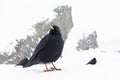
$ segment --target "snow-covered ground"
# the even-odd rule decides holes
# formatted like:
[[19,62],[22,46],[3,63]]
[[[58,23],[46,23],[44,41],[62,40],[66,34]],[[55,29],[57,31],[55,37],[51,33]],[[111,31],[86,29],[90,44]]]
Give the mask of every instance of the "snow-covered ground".
[[[45,67],[42,63],[42,65],[37,65],[27,68],[23,68],[20,66],[15,67],[15,65],[0,65],[0,79],[7,80],[41,80],[50,80],[48,79],[55,80],[67,80],[65,79],[72,80],[81,80],[79,79],[86,80],[105,80],[119,80],[120,78],[119,76],[120,72],[120,68],[119,70],[120,64],[119,62],[120,58],[120,53],[106,52],[101,52],[99,49],[93,50],[92,49],[88,51],[81,51],[79,52],[76,50],[75,49],[71,43],[72,37],[75,37],[70,35],[72,35],[71,32],[72,32],[71,30],[68,40],[66,42],[63,52],[63,57],[59,59],[56,63],[56,65],[57,67],[63,69],[60,71],[46,72],[42,71],[46,68]],[[88,61],[92,59],[94,57],[96,57],[97,61],[97,64],[95,65],[85,65]],[[50,64],[49,67],[51,66]]]
[[[3,80],[34,80],[50,80],[48,79],[55,80],[67,80],[65,79],[74,80],[74,79],[78,80],[82,79],[83,80],[119,80],[120,78],[119,76],[120,72],[120,68],[119,70],[120,65],[119,61],[120,57],[120,54],[116,53],[102,53],[96,50],[94,51],[85,52],[77,53],[69,53],[61,59],[56,63],[58,67],[62,68],[62,71],[44,72],[42,71],[45,69],[44,65],[36,65],[29,68],[24,68],[24,69],[21,67],[16,67],[13,65],[0,65],[0,79]],[[97,63],[96,65],[85,65],[90,59],[94,57],[94,56],[96,57],[98,62]]]
[[[63,57],[59,59],[56,63],[58,67],[62,68],[62,71],[44,72],[43,73],[44,68],[45,70],[44,65],[36,65],[28,68],[16,67],[14,66],[16,65],[0,65],[0,79],[7,80],[60,80],[67,80],[65,79],[72,80],[120,80],[119,73],[120,75],[120,64],[119,59],[120,61],[120,53],[116,52],[120,50],[120,36],[119,38],[120,33],[119,29],[120,23],[119,25],[120,19],[120,7],[119,3],[120,4],[119,0],[102,0],[98,1],[94,0],[76,0],[78,1],[72,0],[50,0],[48,3],[48,0],[0,0],[0,31],[0,50],[5,50],[5,48],[10,42],[16,40],[14,39],[24,38],[26,34],[31,34],[27,32],[30,31],[32,34],[31,30],[31,26],[38,22],[42,19],[49,17],[51,18],[54,17],[52,10],[53,9],[57,6],[60,5],[67,4],[71,6],[72,6],[72,13],[73,17],[74,27],[70,32],[68,36],[68,38],[65,44],[63,52]],[[88,34],[94,30],[96,30],[98,35],[98,42],[99,48],[94,50],[82,51],[80,51],[80,52],[75,49],[77,45],[78,40],[82,37],[83,33]],[[97,64],[95,65],[85,65],[89,60],[94,57],[98,58],[97,59]]]

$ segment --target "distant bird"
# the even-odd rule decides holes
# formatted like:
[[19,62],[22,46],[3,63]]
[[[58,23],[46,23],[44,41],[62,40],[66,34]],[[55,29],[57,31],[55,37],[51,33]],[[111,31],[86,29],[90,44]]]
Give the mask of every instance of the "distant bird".
[[[41,63],[45,64],[46,70],[44,71],[62,70],[57,68],[56,67],[53,63],[54,62],[61,56],[64,44],[64,42],[62,38],[61,32],[58,26],[56,25],[52,25],[54,26],[50,26],[50,32],[45,36],[44,36],[38,44],[32,56],[29,60],[26,58],[19,62],[17,65],[22,65],[24,67],[29,67],[33,65]],[[54,66],[50,69],[48,69],[47,64],[47,63],[50,63]]]
[[95,65],[97,62],[96,58],[94,58],[90,60],[86,65],[88,64]]

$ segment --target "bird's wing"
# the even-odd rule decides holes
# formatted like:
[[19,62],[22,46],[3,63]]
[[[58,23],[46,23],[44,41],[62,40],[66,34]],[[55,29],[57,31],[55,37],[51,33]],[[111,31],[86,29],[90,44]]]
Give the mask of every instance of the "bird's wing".
[[43,49],[47,42],[49,37],[49,34],[45,35],[47,36],[44,36],[38,44],[31,58],[32,59],[36,56],[39,51]]
[[50,35],[45,35],[47,36],[44,36],[38,44],[34,52],[35,53],[39,51],[37,50],[40,50],[44,47],[48,40],[49,36]]

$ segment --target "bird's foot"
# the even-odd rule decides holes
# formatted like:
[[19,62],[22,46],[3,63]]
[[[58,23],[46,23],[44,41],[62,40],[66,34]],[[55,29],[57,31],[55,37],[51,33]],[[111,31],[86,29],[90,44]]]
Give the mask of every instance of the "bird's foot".
[[44,70],[44,72],[49,72],[54,70],[51,69],[47,69],[49,70]]
[[55,70],[59,71],[62,70],[62,69],[51,67],[51,70]]
[[52,66],[49,70],[46,63],[45,65],[46,69],[46,70],[43,71],[45,72],[54,71],[54,70],[58,71],[59,70],[60,72],[61,69],[56,68],[54,64],[52,62],[53,68]]
[[45,72],[56,71],[54,70],[59,71],[63,69],[60,69],[56,68],[56,69],[52,67],[50,68],[52,69],[46,70],[43,71]]

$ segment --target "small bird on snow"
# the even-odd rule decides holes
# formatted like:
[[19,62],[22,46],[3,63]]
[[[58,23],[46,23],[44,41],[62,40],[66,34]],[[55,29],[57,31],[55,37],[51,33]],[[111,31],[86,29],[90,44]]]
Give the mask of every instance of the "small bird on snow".
[[97,62],[96,58],[94,58],[90,60],[86,65],[88,64],[95,65]]

